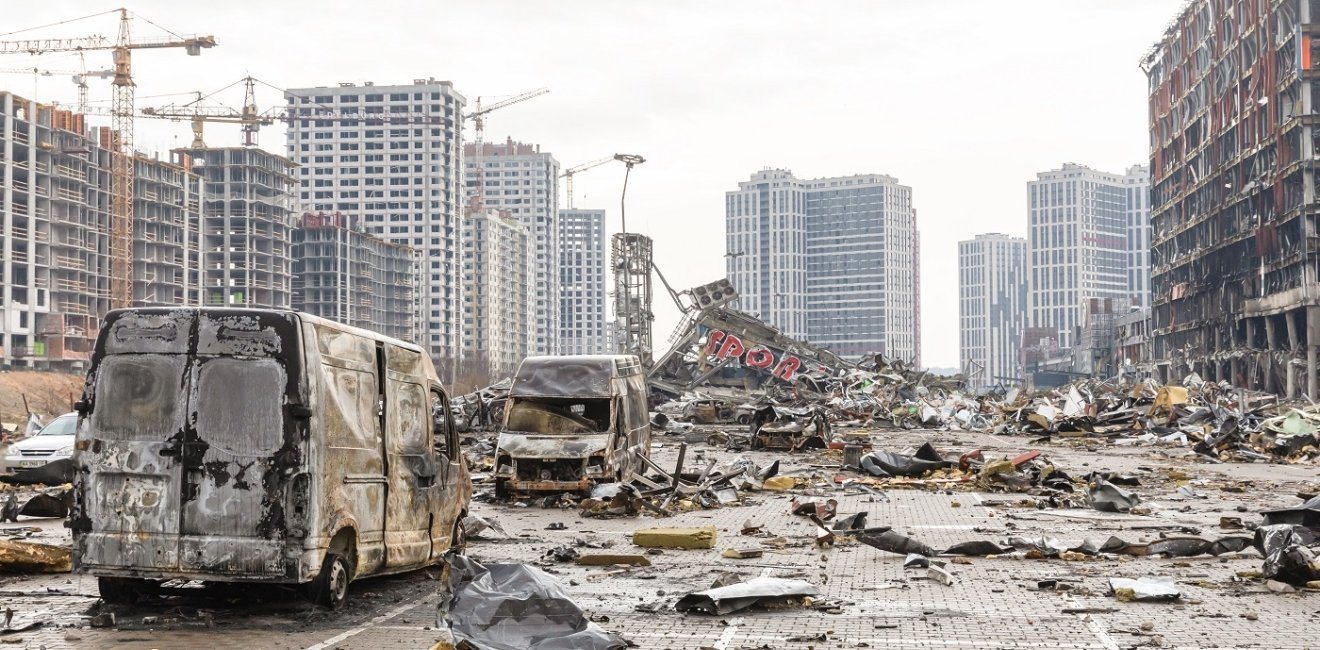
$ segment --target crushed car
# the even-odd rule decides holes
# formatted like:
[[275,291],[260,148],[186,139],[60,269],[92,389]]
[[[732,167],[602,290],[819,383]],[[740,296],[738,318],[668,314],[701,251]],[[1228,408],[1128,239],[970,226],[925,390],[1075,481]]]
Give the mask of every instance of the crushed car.
[[631,355],[531,356],[522,362],[509,390],[503,423],[497,439],[495,458],[495,493],[503,499],[514,492],[588,492],[596,482],[630,482],[643,469],[642,458],[650,456],[651,430],[646,381],[638,358]]

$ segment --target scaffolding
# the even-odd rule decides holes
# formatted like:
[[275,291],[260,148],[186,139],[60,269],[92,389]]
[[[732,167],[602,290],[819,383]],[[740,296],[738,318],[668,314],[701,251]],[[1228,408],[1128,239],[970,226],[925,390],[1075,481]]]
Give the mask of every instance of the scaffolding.
[[634,233],[619,233],[612,236],[611,263],[614,273],[614,309],[616,321],[618,349],[620,353],[637,355],[645,367],[650,367],[652,360],[652,324],[653,320],[651,276],[652,260],[652,239],[646,236]]

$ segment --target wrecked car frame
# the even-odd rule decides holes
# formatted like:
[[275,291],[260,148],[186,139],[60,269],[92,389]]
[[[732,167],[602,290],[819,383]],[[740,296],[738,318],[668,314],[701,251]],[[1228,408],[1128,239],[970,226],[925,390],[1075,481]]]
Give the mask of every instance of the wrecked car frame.
[[522,362],[509,392],[504,421],[497,443],[495,468],[496,490],[503,497],[511,492],[566,491],[586,492],[597,481],[628,481],[642,468],[640,458],[649,456],[651,434],[646,381],[637,357],[629,355],[585,355],[553,357],[529,357]]
[[109,312],[101,329],[78,410],[81,414],[75,443],[76,503],[72,518],[75,569],[97,576],[103,599],[129,602],[167,580],[250,581],[306,585],[312,598],[332,607],[343,602],[351,579],[419,568],[438,562],[454,541],[472,492],[468,470],[458,449],[448,401],[428,356],[417,346],[301,313],[280,310],[147,308]]

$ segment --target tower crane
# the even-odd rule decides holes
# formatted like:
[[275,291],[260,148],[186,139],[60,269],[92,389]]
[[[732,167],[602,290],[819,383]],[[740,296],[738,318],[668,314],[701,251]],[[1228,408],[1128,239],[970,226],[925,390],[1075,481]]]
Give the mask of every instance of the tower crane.
[[576,174],[605,164],[614,161],[615,157],[611,156],[565,169],[559,176],[565,179],[567,209],[573,209],[573,179]]
[[78,88],[79,97],[78,104],[78,112],[85,113],[87,108],[88,100],[88,89],[87,78],[91,77],[102,78],[109,78],[114,76],[114,69],[92,71],[58,70],[35,68],[0,68],[0,73],[27,74],[39,76],[70,75],[73,82]]
[[[426,114],[409,114],[405,116],[388,114],[343,113],[323,106],[311,109],[305,106],[278,105],[263,111],[258,108],[255,96],[255,86],[259,83],[285,94],[288,91],[256,78],[248,76],[209,94],[195,92],[196,99],[180,105],[174,104],[158,107],[143,107],[139,116],[177,121],[190,121],[194,137],[192,148],[205,148],[203,135],[205,122],[241,124],[245,146],[255,146],[260,128],[278,121],[290,124],[299,119],[325,120],[329,121],[376,122],[394,124],[439,124],[443,116]],[[210,107],[203,104],[205,100],[238,84],[244,83],[245,95],[242,110],[236,110],[226,107]]]
[[245,85],[245,97],[243,108],[239,111],[224,107],[213,108],[204,106],[203,101],[207,98],[199,91],[196,99],[183,105],[170,105],[158,108],[147,107],[142,109],[142,115],[152,117],[175,120],[190,120],[193,134],[192,148],[204,148],[203,130],[205,122],[241,124],[244,138],[243,144],[250,147],[257,145],[257,135],[260,127],[273,124],[275,120],[272,116],[258,112],[255,99],[255,78],[248,76],[241,80]]
[[132,237],[134,221],[134,193],[133,146],[135,83],[132,77],[131,53],[139,49],[182,48],[191,56],[198,56],[202,49],[216,46],[216,40],[212,35],[133,40],[131,33],[132,22],[128,10],[121,8],[118,35],[114,42],[101,36],[0,41],[0,54],[26,54],[33,55],[55,52],[83,52],[93,50],[111,50],[114,67],[113,79],[112,130],[115,136],[111,187],[112,201],[111,224],[111,308],[132,307]]
[[475,136],[474,143],[474,166],[476,170],[477,187],[475,197],[475,208],[482,209],[485,205],[484,181],[485,173],[481,162],[484,137],[485,116],[494,111],[526,101],[549,92],[549,88],[541,88],[513,96],[484,107],[482,103],[483,97],[478,96],[474,111],[463,116],[464,120],[473,120]]

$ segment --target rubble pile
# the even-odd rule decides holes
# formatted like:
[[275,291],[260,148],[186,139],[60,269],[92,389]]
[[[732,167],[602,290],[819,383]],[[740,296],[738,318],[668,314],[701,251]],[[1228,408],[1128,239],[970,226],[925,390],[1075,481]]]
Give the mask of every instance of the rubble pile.
[[[893,364],[881,364],[879,372],[854,368],[836,380],[815,379],[737,396],[724,389],[718,397],[703,391],[688,392],[657,407],[655,423],[663,432],[680,433],[691,431],[694,424],[748,425],[745,431],[722,431],[731,448],[777,448],[795,451],[847,443],[846,428],[973,431],[1006,435],[1027,435],[1045,439],[1098,438],[1115,445],[1176,446],[1211,462],[1291,461],[1312,463],[1320,459],[1320,404],[1282,403],[1276,395],[1238,389],[1224,382],[1207,382],[1192,374],[1179,385],[1162,385],[1149,381],[1133,384],[1088,379],[1060,388],[1029,393],[1020,389],[970,396],[962,390],[962,378],[933,377],[910,371],[895,372]],[[780,434],[773,443],[766,434]]]

